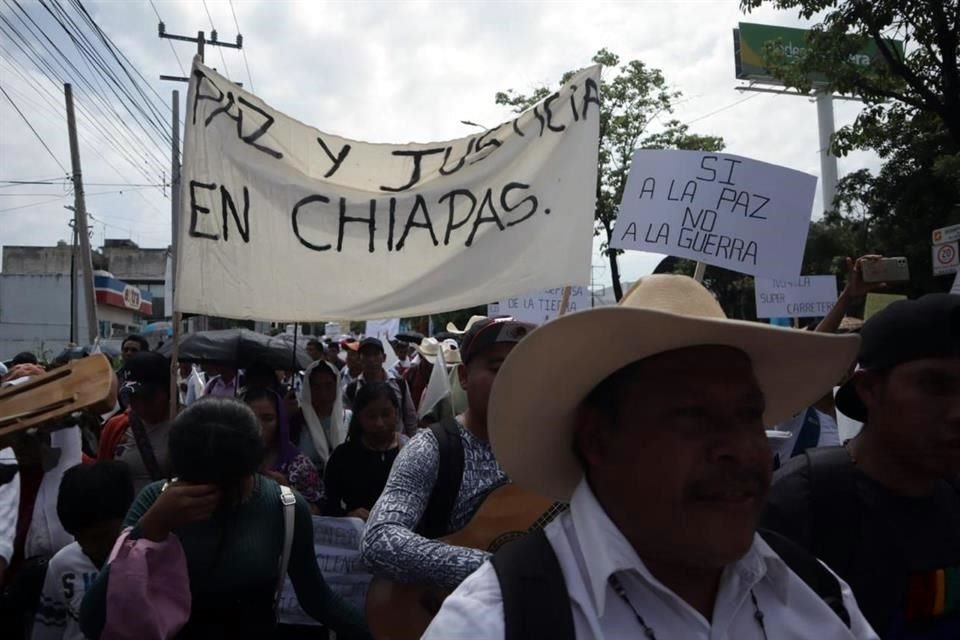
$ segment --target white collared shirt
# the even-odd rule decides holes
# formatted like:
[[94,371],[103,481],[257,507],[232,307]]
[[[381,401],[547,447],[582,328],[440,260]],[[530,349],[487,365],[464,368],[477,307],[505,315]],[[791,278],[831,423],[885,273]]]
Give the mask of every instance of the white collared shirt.
[[[577,640],[638,638],[644,635],[633,612],[611,587],[608,579],[616,573],[630,600],[659,639],[748,640],[763,638],[750,597],[751,589],[756,595],[768,636],[780,640],[825,640],[878,639],[860,611],[848,586],[841,581],[844,602],[851,619],[850,629],[758,536],[745,556],[724,570],[711,622],[652,576],[632,547],[605,513],[584,479],[571,498],[570,510],[546,527],[546,535],[556,553],[569,591]],[[448,597],[422,639],[427,640],[504,638],[503,603],[496,572],[488,561]]]

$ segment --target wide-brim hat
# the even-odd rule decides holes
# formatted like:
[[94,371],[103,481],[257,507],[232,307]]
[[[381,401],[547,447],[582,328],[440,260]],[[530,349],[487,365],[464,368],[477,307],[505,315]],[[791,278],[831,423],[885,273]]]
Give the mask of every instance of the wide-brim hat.
[[441,342],[431,336],[423,339],[416,349],[421,356],[432,364],[436,363],[438,353],[442,350],[444,360],[447,365],[460,364],[461,360],[459,346],[455,340],[451,339],[445,340]]
[[[719,345],[737,348],[750,357],[755,377],[766,398],[765,426],[776,425],[815,403],[843,377],[858,351],[859,337],[806,332],[758,323],[728,319],[712,294],[692,278],[676,275],[654,275],[640,279],[617,306],[592,309],[565,316],[539,327],[517,344],[500,368],[491,393],[488,422],[490,439],[498,462],[512,480],[524,488],[560,501],[568,501],[584,473],[572,447],[575,413],[588,394],[611,374],[632,363],[660,353],[696,346]],[[576,366],[559,366],[564,362],[574,362]]]
[[449,322],[446,327],[449,333],[457,335],[462,335],[466,333],[477,323],[487,319],[487,316],[477,315],[473,315],[461,331],[453,322]]

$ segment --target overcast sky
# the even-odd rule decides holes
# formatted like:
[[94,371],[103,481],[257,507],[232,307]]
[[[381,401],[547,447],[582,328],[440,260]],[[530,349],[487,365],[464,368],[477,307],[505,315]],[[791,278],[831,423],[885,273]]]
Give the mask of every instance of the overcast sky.
[[[696,132],[723,136],[728,151],[819,175],[816,105],[806,98],[736,91],[731,31],[739,20],[804,27],[810,25],[793,14],[765,9],[744,17],[736,0],[694,0],[613,2],[464,2],[232,0],[249,64],[249,76],[241,53],[230,49],[207,50],[206,62],[252,90],[273,107],[322,130],[372,142],[441,141],[475,132],[461,120],[490,125],[508,118],[507,110],[494,104],[495,92],[509,88],[526,91],[544,83],[554,84],[564,71],[586,66],[596,50],[606,47],[626,60],[637,59],[662,70],[671,86],[684,93],[674,115]],[[84,115],[79,120],[81,158],[96,247],[106,238],[131,238],[144,247],[166,246],[171,238],[169,189],[135,186],[169,181],[169,147],[146,143],[110,146]],[[158,80],[159,73],[181,75],[170,41],[157,38],[157,16],[147,0],[86,1],[88,12],[165,100],[155,98],[169,122],[170,91],[178,87],[184,99],[187,86]],[[0,185],[0,245],[46,245],[69,239],[72,198],[60,182],[53,185]],[[70,164],[62,91],[42,75],[5,33],[0,32],[0,82],[65,168]],[[0,94],[0,181],[62,179],[64,173],[6,99]],[[212,28],[202,1],[153,0],[168,32],[190,34]],[[44,31],[69,51],[63,31],[37,1],[17,0]],[[237,31],[228,1],[206,0],[221,40],[232,40]],[[624,281],[649,273],[661,257],[630,251],[621,260]],[[120,128],[126,126],[77,87],[76,100],[87,112]],[[860,153],[840,160],[840,174],[879,164],[875,156]],[[851,123],[862,106],[856,102],[836,102],[836,127]],[[594,259],[596,285],[610,283],[605,260],[597,253]],[[188,69],[195,48],[190,43],[173,44],[181,64]],[[0,14],[20,26],[11,0],[3,0]],[[61,2],[71,16],[77,16],[66,0]],[[74,64],[87,73],[79,55]],[[819,191],[814,211],[821,209]]]

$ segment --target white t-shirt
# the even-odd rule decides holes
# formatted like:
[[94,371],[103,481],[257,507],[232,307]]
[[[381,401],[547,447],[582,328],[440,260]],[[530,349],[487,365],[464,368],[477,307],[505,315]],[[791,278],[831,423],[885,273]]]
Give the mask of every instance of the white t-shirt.
[[79,610],[86,591],[93,585],[99,571],[77,542],[73,542],[56,553],[49,562],[32,631],[32,640],[84,640],[85,637],[79,626]]

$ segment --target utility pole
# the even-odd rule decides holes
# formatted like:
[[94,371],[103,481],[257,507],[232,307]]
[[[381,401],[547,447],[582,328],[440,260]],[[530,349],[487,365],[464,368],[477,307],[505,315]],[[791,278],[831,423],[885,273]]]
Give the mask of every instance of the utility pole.
[[833,97],[831,93],[822,91],[817,93],[816,98],[819,143],[820,149],[821,184],[822,202],[824,213],[832,210],[838,179],[838,170],[837,157],[831,153],[831,144],[835,129],[833,102]]
[[79,239],[81,266],[84,278],[83,283],[86,300],[86,314],[88,329],[88,344],[93,344],[97,339],[99,332],[97,319],[92,257],[87,222],[76,126],[71,83],[65,83],[64,88],[71,159],[74,194],[74,201],[75,231]]
[[[74,219],[69,226],[72,228],[73,236],[70,265],[70,344],[76,344],[79,324],[79,317],[76,299],[77,287],[77,265],[78,241],[77,226]],[[71,208],[75,211],[75,207]]]
[[[171,242],[171,280],[176,283],[177,263],[177,246],[179,231],[180,197],[180,173],[181,169],[180,158],[179,90],[172,90],[172,137],[171,160],[171,227],[172,231]],[[173,300],[168,301],[172,308]],[[173,284],[170,292],[174,291]]]
[[[210,35],[210,40],[206,39],[204,31],[198,31],[197,36],[193,37],[176,34],[168,34],[165,29],[165,25],[162,21],[158,23],[158,34],[161,39],[168,39],[189,42],[197,44],[197,55],[199,55],[201,61],[204,61],[205,47],[207,45],[223,47],[235,49],[242,49],[243,43],[242,35],[237,34],[235,43],[226,42],[218,40],[217,30],[213,30]],[[189,83],[189,77],[166,75],[159,75],[161,80],[184,82]],[[239,83],[235,83],[241,86],[243,86]]]
[[[171,365],[170,416],[176,415],[179,390],[177,385],[179,345],[182,328],[182,314],[175,307],[178,260],[179,223],[181,196],[180,190],[181,174],[180,145],[179,91],[173,89],[172,94],[171,200],[171,284],[170,288],[171,299],[166,303],[170,305],[173,328],[173,349]],[[243,45],[242,35],[237,34],[235,43],[223,42],[219,40],[216,30],[212,30],[208,41],[204,31],[198,31],[195,38],[183,35],[167,33],[164,24],[161,20],[158,24],[158,34],[161,39],[168,39],[195,43],[197,47],[197,54],[203,62],[206,44],[240,50]],[[190,77],[167,75],[159,75],[161,80],[190,83]]]

